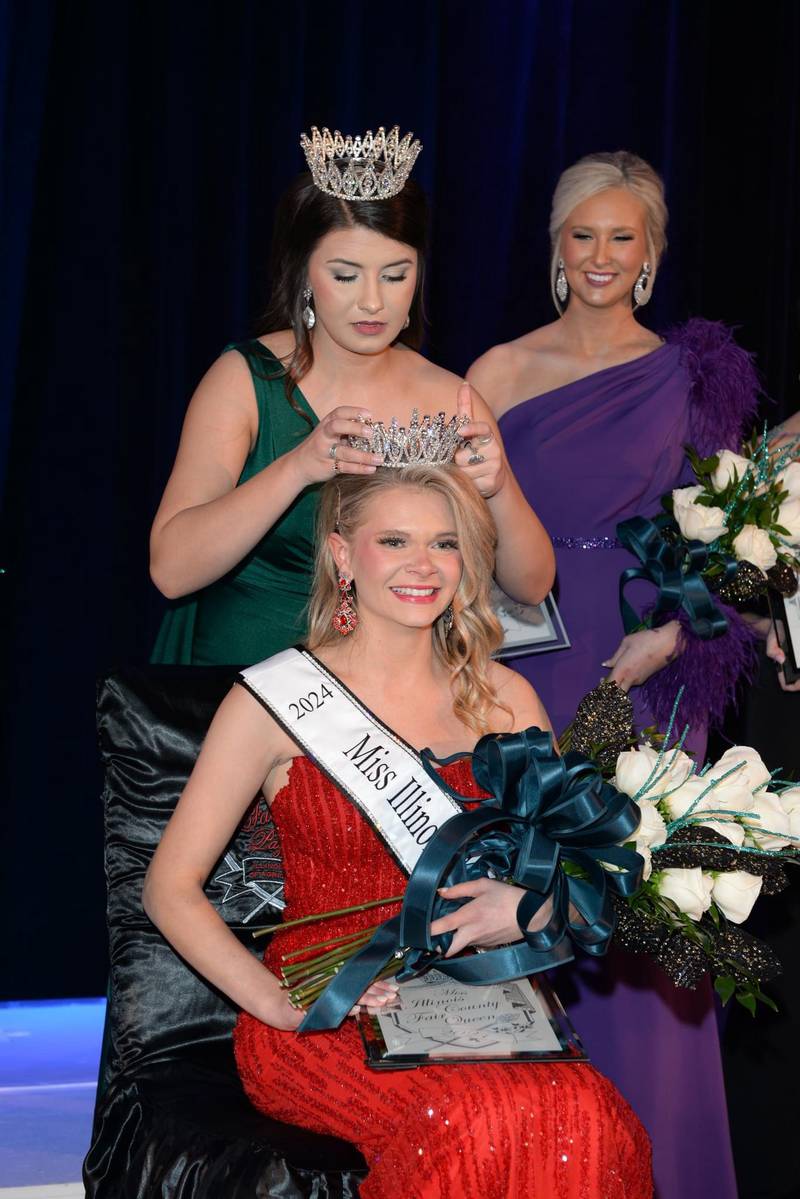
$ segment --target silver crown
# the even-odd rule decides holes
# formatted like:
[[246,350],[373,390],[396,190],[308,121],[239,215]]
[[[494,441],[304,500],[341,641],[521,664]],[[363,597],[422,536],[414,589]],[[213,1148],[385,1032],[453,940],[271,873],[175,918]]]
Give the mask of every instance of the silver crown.
[[443,465],[451,462],[463,442],[460,432],[469,419],[466,415],[455,416],[445,424],[445,414],[441,412],[434,418],[426,414],[420,421],[418,409],[414,408],[408,428],[399,425],[394,417],[387,427],[383,422],[363,421],[370,435],[348,437],[349,444],[356,449],[383,455],[383,466],[397,468],[421,465]]
[[421,144],[410,131],[401,139],[396,125],[387,134],[381,126],[374,135],[370,129],[362,136],[344,136],[337,130],[333,134],[325,127],[321,131],[313,125],[310,138],[303,132],[300,142],[315,184],[322,191],[337,198],[348,200],[370,200],[390,198],[401,191],[422,148]]

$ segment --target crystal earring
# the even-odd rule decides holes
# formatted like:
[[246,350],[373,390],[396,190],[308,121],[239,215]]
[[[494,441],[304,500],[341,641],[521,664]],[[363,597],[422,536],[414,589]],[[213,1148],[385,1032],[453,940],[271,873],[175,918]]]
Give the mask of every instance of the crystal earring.
[[352,603],[353,599],[352,582],[341,575],[337,578],[340,595],[340,600],[334,612],[332,619],[332,627],[343,637],[348,635],[354,631],[358,624],[358,614]]
[[442,614],[442,626],[445,638],[449,636],[454,624],[454,611],[451,603]]
[[555,288],[556,295],[559,301],[562,305],[566,303],[569,292],[569,288],[565,272],[563,258],[558,258],[558,271],[556,279]]
[[305,303],[302,313],[302,319],[305,326],[309,331],[313,328],[316,322],[316,317],[313,309],[310,304],[312,296],[312,291],[310,287],[306,287],[302,294],[302,298]]
[[652,293],[649,286],[652,270],[650,262],[644,262],[642,266],[641,272],[635,284],[633,291],[634,308],[642,307],[649,301]]

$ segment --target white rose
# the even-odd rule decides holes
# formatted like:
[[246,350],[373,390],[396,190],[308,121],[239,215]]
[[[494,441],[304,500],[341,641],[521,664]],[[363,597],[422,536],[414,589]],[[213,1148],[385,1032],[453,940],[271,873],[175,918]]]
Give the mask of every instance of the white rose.
[[667,807],[671,820],[677,820],[682,817],[692,808],[691,817],[698,817],[703,810],[709,806],[709,796],[707,795],[693,807],[698,798],[708,787],[708,780],[693,774],[671,793],[666,795],[663,801]]
[[716,820],[711,819],[703,821],[702,827],[711,829],[725,838],[734,845],[739,846],[743,845],[745,837],[745,831],[742,825],[734,820]]
[[761,876],[750,874],[744,871],[721,872],[713,882],[712,893],[713,900],[728,919],[737,924],[743,923],[748,917],[761,890],[763,881]]
[[719,464],[710,477],[715,491],[722,491],[733,481],[735,472],[740,483],[751,466],[750,459],[724,448],[718,455]]
[[745,524],[740,532],[733,540],[733,547],[735,555],[740,561],[748,561],[765,572],[777,563],[777,553],[767,532],[752,524]]
[[[720,775],[713,775],[710,771],[704,775],[706,787],[710,787],[712,781],[716,778],[720,779],[709,791],[708,802],[702,805],[706,808],[722,809],[723,812],[750,812],[750,806],[753,801],[753,789],[747,786],[743,775],[738,771],[726,778],[719,778],[725,772],[720,770]],[[740,768],[744,772],[745,766]]]
[[659,894],[672,900],[680,910],[694,920],[699,920],[711,904],[711,892],[713,880],[704,874],[700,867],[686,869],[678,868],[667,868],[659,876],[658,889]]
[[[792,837],[800,838],[800,786],[796,786],[785,789],[779,796],[780,802],[783,809],[789,817],[790,826],[789,830]],[[795,849],[800,846],[794,845]]]
[[750,809],[755,814],[751,817],[744,817],[744,822],[753,834],[757,846],[762,849],[769,850],[781,849],[789,843],[792,834],[790,817],[785,810],[778,795],[767,791],[763,791],[754,796]]
[[637,844],[637,848],[636,852],[642,857],[644,863],[642,875],[642,881],[647,881],[650,877],[652,873],[652,852],[649,846]]
[[[733,745],[729,748],[707,772],[705,776],[708,780],[718,779],[734,767],[738,767],[713,793],[722,795],[727,785],[744,786],[751,792],[771,779],[770,772],[756,750],[748,746]],[[718,804],[717,806],[730,806]]]
[[682,752],[668,751],[662,755],[657,771],[655,766],[659,759],[659,752],[649,746],[643,745],[633,750],[625,751],[619,755],[616,764],[615,784],[617,789],[633,798],[637,796],[647,781],[652,778],[645,793],[649,797],[654,797],[680,782],[692,772],[692,763],[688,756]]
[[787,491],[791,497],[800,497],[800,462],[793,461],[776,477],[783,489]]
[[639,800],[638,804],[641,814],[640,823],[634,835],[637,852],[641,852],[643,847],[649,847],[655,844],[662,844],[666,839],[666,825],[655,803],[649,800]]
[[673,490],[672,494],[673,502],[673,514],[683,535],[689,540],[699,540],[707,545],[726,532],[727,528],[724,522],[724,511],[716,507],[705,507],[694,502],[705,490],[700,485]]
[[787,529],[791,541],[796,544],[800,539],[800,495],[785,500],[780,506],[777,514],[776,523]]

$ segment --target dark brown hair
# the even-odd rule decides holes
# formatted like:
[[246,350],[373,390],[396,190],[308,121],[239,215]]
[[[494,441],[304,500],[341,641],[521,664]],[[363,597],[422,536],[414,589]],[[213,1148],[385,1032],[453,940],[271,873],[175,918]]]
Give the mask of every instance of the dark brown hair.
[[428,209],[423,189],[413,180],[409,180],[397,195],[388,199],[364,201],[346,201],[325,194],[314,185],[310,173],[304,173],[293,182],[279,201],[274,224],[271,260],[272,291],[268,306],[256,330],[256,336],[291,328],[295,337],[295,350],[285,365],[285,384],[288,398],[295,408],[291,390],[309,371],[314,361],[311,339],[302,319],[309,256],[323,236],[336,229],[363,227],[413,248],[418,254],[417,284],[409,312],[409,325],[397,338],[415,350],[421,346],[424,329],[423,288],[428,235]]

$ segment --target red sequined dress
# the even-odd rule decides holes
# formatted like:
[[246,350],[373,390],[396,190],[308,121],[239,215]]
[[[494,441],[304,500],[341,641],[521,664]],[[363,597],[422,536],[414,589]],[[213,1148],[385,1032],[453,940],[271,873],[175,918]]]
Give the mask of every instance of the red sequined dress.
[[[360,1187],[364,1199],[651,1199],[650,1141],[635,1115],[611,1083],[587,1064],[475,1064],[424,1067],[407,1071],[377,1073],[365,1067],[363,1046],[354,1021],[349,1019],[336,1031],[300,1035],[274,1029],[243,1013],[235,1029],[236,1058],[245,1090],[254,1106],[274,1118],[353,1141],[369,1164],[369,1175]],[[365,819],[307,758],[293,760],[288,783],[275,797],[272,810],[280,832],[286,877],[287,919],[404,893],[406,879]],[[273,939],[264,960],[276,974],[281,953],[320,940],[318,926],[290,930]],[[396,905],[325,922],[330,937],[380,922],[397,913]],[[463,795],[479,796],[467,761],[444,768],[450,783]]]

